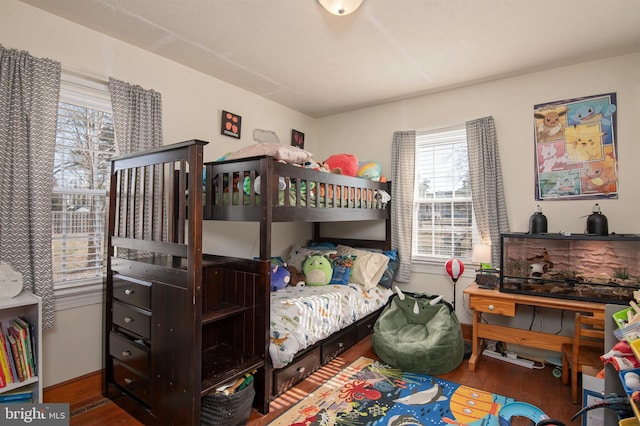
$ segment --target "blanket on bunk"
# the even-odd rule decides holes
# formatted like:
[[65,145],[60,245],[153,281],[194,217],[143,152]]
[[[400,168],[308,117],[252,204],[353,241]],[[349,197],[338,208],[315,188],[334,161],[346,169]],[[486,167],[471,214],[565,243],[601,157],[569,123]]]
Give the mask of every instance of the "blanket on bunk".
[[[301,192],[299,201],[294,187],[288,190],[290,191],[282,190],[278,191],[278,198],[276,206],[286,206],[284,205],[306,207],[307,203],[311,207],[324,207],[377,208],[379,209],[384,208],[390,199],[390,195],[385,191],[381,190],[369,191],[361,199],[360,192],[351,191],[352,193],[348,199],[344,197],[333,198],[331,193],[329,197],[324,197],[324,191],[321,191],[321,195],[319,198],[314,191],[308,198],[306,192]],[[257,192],[253,201],[250,195],[244,192],[235,192],[230,196],[228,192],[224,192],[221,198],[217,193],[214,201],[214,205],[256,205],[260,203],[260,196]]]
[[271,320],[270,325],[271,333],[269,350],[273,366],[277,368],[282,368],[291,362],[296,353],[310,346],[371,313],[385,305],[389,297],[393,294],[391,290],[378,286],[368,291],[358,284],[330,285],[315,287],[290,287],[271,293]]

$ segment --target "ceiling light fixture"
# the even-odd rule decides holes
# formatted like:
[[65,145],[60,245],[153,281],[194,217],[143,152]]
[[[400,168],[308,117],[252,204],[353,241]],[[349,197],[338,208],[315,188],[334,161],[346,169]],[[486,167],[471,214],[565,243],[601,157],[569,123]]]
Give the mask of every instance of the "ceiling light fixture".
[[338,16],[342,16],[350,14],[359,8],[363,0],[317,0],[320,5],[330,13]]

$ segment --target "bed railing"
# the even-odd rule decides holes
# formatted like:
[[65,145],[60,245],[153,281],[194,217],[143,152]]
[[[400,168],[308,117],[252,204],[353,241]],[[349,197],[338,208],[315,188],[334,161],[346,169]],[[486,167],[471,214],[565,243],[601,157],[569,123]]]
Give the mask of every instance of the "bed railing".
[[[186,209],[186,190],[187,186],[196,187],[197,181],[195,177],[202,174],[203,147],[207,142],[195,140],[185,142],[161,147],[147,151],[117,156],[112,161],[111,174],[108,242],[109,257],[113,256],[115,247],[120,251],[143,252],[153,255],[162,255],[175,256],[189,259],[201,252],[201,231],[202,209]],[[191,203],[201,203],[202,191],[193,191],[189,194]],[[177,186],[182,191],[174,191]]]
[[204,219],[253,221],[269,220],[273,222],[317,222],[384,219],[388,216],[387,206],[390,197],[387,184],[365,179],[320,172],[279,162],[270,157],[256,157],[205,164],[205,196]]

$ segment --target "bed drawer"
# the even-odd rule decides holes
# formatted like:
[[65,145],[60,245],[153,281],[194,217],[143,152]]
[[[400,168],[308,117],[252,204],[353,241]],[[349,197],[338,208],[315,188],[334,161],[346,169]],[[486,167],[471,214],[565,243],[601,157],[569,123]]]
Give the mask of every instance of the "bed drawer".
[[351,327],[347,329],[337,333],[331,337],[326,341],[322,343],[321,348],[322,364],[324,365],[349,348],[356,342],[356,327]]
[[356,337],[355,341],[358,342],[366,337],[372,333],[376,321],[379,315],[372,315],[363,319],[357,323],[356,328]]
[[274,386],[275,395],[282,393],[289,389],[302,380],[317,370],[320,366],[320,347],[315,347],[309,351],[300,359],[281,370],[275,373]]
[[149,381],[126,367],[125,365],[114,359],[113,361],[113,378],[115,383],[128,392],[148,404],[150,403],[150,386]]
[[127,303],[145,309],[150,310],[151,290],[151,283],[143,281],[133,278],[120,275],[114,275],[113,280],[113,297]]
[[149,339],[150,337],[150,330],[151,316],[150,312],[137,308],[133,306],[116,301],[113,301],[113,323],[142,337]]
[[110,355],[126,364],[133,369],[139,372],[145,377],[149,377],[149,350],[127,338],[111,331],[109,340],[110,350]]

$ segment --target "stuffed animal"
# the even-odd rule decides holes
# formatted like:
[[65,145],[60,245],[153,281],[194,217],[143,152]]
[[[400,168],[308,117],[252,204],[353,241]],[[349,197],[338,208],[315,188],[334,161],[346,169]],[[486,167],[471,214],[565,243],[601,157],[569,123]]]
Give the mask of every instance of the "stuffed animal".
[[354,177],[357,176],[359,165],[358,159],[355,155],[351,154],[334,154],[325,160],[326,166],[327,164],[332,172],[336,169],[341,169],[341,174]]
[[271,285],[270,287],[271,291],[276,291],[285,288],[289,284],[290,280],[290,273],[285,265],[272,265],[271,272]]
[[375,181],[380,181],[381,175],[381,166],[378,162],[372,161],[365,162],[359,162],[359,169],[357,175],[359,177]]
[[328,284],[331,279],[333,271],[332,264],[330,259],[320,254],[316,254],[307,257],[303,263],[302,268],[305,278],[306,285],[313,286],[319,286]]
[[291,265],[287,265],[287,270],[289,271],[290,275],[290,279],[289,283],[290,285],[298,287],[305,286],[306,280],[305,274],[302,272],[298,271],[296,267]]

